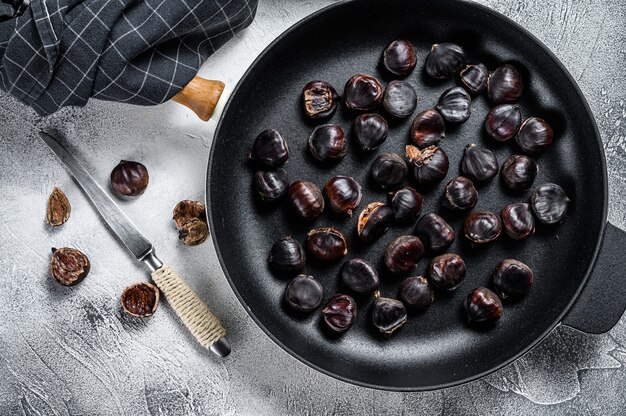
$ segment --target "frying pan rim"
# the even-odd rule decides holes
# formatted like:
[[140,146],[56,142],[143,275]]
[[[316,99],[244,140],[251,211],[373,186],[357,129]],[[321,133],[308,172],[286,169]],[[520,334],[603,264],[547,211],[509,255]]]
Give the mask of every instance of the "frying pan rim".
[[205,188],[205,197],[208,209],[207,214],[213,243],[218,260],[231,289],[243,308],[252,319],[271,340],[294,358],[326,375],[344,382],[372,389],[401,392],[433,391],[465,384],[485,377],[514,362],[533,349],[549,334],[557,328],[579,297],[587,283],[595,266],[603,241],[607,224],[608,208],[608,176],[606,158],[599,130],[594,116],[585,97],[573,77],[553,52],[529,31],[508,17],[488,7],[470,0],[448,0],[476,8],[509,25],[531,41],[544,52],[563,73],[581,102],[586,115],[591,122],[595,140],[601,157],[602,195],[602,221],[591,259],[584,276],[576,291],[567,305],[551,325],[533,341],[519,352],[489,369],[465,378],[445,383],[419,387],[378,385],[353,379],[333,372],[317,365],[289,348],[268,329],[247,305],[230,275],[220,249],[214,220],[215,216],[211,203],[210,188],[215,151],[214,144],[222,129],[222,122],[239,90],[244,82],[256,68],[260,61],[277,45],[303,25],[337,8],[343,7],[361,0],[347,0],[329,5],[301,19],[285,30],[260,53],[244,73],[228,98],[217,124],[210,150]]

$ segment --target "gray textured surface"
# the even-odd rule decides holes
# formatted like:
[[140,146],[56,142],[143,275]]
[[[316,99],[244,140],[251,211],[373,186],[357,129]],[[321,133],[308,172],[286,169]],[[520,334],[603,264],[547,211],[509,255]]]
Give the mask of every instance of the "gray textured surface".
[[[170,218],[173,206],[182,198],[203,199],[206,162],[214,124],[199,123],[189,111],[172,103],[148,109],[94,101],[83,109],[63,111],[44,120],[3,94],[0,101],[0,271],[0,414],[178,414],[471,414],[626,414],[626,317],[609,333],[594,337],[563,328],[557,330],[527,356],[484,380],[439,392],[406,394],[370,390],[339,382],[306,367],[273,344],[254,324],[237,301],[222,274],[210,242],[194,248],[180,246]],[[34,126],[60,126],[69,137],[75,154],[88,166],[99,181],[105,184],[111,168],[122,158],[142,160],[151,171],[151,185],[142,197],[120,205],[157,246],[160,256],[179,270],[203,299],[212,299],[213,310],[223,318],[235,350],[228,359],[218,360],[196,345],[166,306],[146,322],[128,318],[119,311],[118,298],[124,286],[145,278],[147,272],[123,251],[50,151],[36,138]],[[626,4],[619,0],[603,1],[561,0],[550,3],[536,1],[492,0],[485,3],[525,26],[555,52],[579,83],[597,119],[608,159],[610,195],[609,219],[620,228],[626,229],[626,82],[623,69],[626,62]],[[208,78],[220,78],[232,88],[253,59],[276,36],[293,23],[331,1],[303,1],[275,0],[262,2],[254,25],[211,58],[200,73]],[[49,249],[53,246],[77,246],[92,258],[91,275],[76,288],[64,288],[53,282],[48,273]],[[55,184],[65,190],[73,205],[72,218],[62,228],[51,230],[44,222],[46,198]]]

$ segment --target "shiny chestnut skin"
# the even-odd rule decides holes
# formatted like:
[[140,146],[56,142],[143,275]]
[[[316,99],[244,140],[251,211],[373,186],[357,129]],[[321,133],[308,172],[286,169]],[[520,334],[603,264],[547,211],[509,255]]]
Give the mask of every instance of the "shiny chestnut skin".
[[289,156],[289,151],[287,143],[278,131],[274,129],[266,129],[257,136],[248,154],[248,159],[254,161],[260,165],[269,168],[276,168],[286,163]]
[[492,281],[495,291],[503,301],[508,298],[517,299],[522,297],[528,293],[533,283],[534,275],[532,271],[527,265],[520,261],[513,259],[506,259],[497,265],[492,275]]
[[394,273],[401,273],[410,271],[421,259],[424,254],[424,247],[420,239],[415,236],[403,235],[405,236],[399,236],[389,243],[384,252],[384,261],[388,270]]
[[535,221],[529,204],[525,203],[513,203],[504,207],[501,213],[502,222],[505,233],[511,238],[515,240],[521,240],[527,238],[535,232]]
[[415,231],[416,234],[421,240],[427,250],[432,253],[441,251],[446,249],[451,245],[454,240],[456,235],[451,226],[440,216],[434,213],[430,213],[423,216],[418,222]]
[[272,202],[281,198],[286,192],[289,186],[289,182],[287,173],[283,168],[279,168],[272,171],[256,171],[254,178],[254,186],[258,196],[265,202]]
[[319,80],[314,80],[307,83],[304,87],[302,92],[304,113],[311,119],[321,119],[330,117],[335,111],[340,100],[340,97],[332,85],[327,82]]
[[299,312],[311,312],[319,307],[322,301],[323,293],[323,286],[314,277],[302,274],[293,278],[286,287],[284,294],[284,302],[292,309]]
[[395,153],[382,153],[372,163],[370,172],[373,180],[383,189],[395,189],[402,185],[404,182],[408,172],[408,168],[404,159]]
[[360,214],[357,221],[357,234],[362,241],[367,242],[371,242],[377,239],[387,231],[394,218],[392,209],[387,205],[381,202],[374,202],[367,205],[367,206]]
[[347,153],[348,140],[343,130],[338,125],[332,124],[324,124],[316,127],[311,133],[308,140],[308,147],[311,154],[315,159],[321,162],[333,162],[341,160]]
[[376,298],[372,307],[372,321],[375,327],[382,333],[386,335],[390,335],[404,325],[407,319],[407,311],[403,303],[398,300],[379,296],[381,295],[376,291],[375,296]]
[[554,134],[552,129],[549,124],[542,119],[537,117],[530,117],[524,120],[517,134],[516,141],[520,148],[526,153],[532,155],[538,154],[546,150],[552,143]]
[[496,239],[500,234],[502,230],[502,224],[498,215],[488,211],[476,211],[470,213],[466,218],[464,225],[464,234],[467,239],[473,243],[478,244],[482,244],[490,242]]
[[467,210],[473,208],[478,203],[478,194],[471,180],[462,176],[452,179],[446,186],[442,198],[443,205],[448,208],[454,210]]
[[399,296],[405,306],[409,309],[415,312],[419,312],[424,310],[432,304],[435,296],[434,292],[427,279],[421,276],[413,276],[404,280],[399,289]]
[[352,217],[352,211],[361,203],[362,193],[361,187],[353,178],[345,176],[335,176],[328,180],[324,187],[324,192],[331,208],[335,212],[346,214]]
[[377,107],[382,103],[383,95],[383,88],[380,82],[374,77],[368,75],[358,74],[360,75],[355,75],[349,79],[345,86],[344,93],[344,104],[347,109],[355,111],[370,111]]
[[110,181],[112,189],[118,194],[124,196],[136,196],[142,194],[148,186],[149,180],[149,176],[147,168],[142,164],[138,162],[122,160],[112,171],[110,175]]
[[383,52],[382,61],[384,68],[392,74],[398,76],[405,76],[411,73],[414,69],[416,65],[416,55],[413,45],[407,40],[399,39],[393,41],[386,46]]
[[482,182],[490,180],[498,174],[499,168],[496,156],[490,150],[474,144],[468,144],[465,149],[461,164],[461,169],[464,174],[465,175],[475,181]]
[[480,324],[487,325],[492,324],[499,320],[503,311],[503,307],[500,299],[495,293],[488,289],[483,287],[478,287],[470,292],[465,299],[464,303],[464,307],[468,320],[469,324]]
[[348,246],[346,238],[342,232],[332,227],[323,227],[321,228],[314,229],[308,232],[306,242],[306,247],[310,256],[319,260],[328,262],[337,260],[348,254]]
[[450,78],[453,76],[462,68],[466,61],[466,54],[462,47],[456,44],[450,43],[442,43],[438,44],[433,44],[429,53],[426,58],[424,69],[427,75],[436,79],[443,79]]
[[355,300],[351,296],[343,294],[335,294],[328,302],[321,311],[324,321],[327,327],[335,332],[340,333],[346,332],[352,325],[357,315],[357,308]]
[[525,190],[531,187],[534,181],[539,169],[537,162],[533,159],[524,155],[512,155],[502,164],[501,175],[502,179],[507,188],[513,191],[520,191]]
[[411,126],[410,135],[413,142],[418,148],[425,148],[439,143],[439,141],[445,137],[445,124],[442,116],[436,109],[428,109],[416,115]]
[[431,186],[443,180],[447,174],[449,167],[449,160],[447,154],[440,148],[436,146],[430,146],[421,150],[414,146],[410,145],[406,147],[406,155],[410,162],[411,175],[417,184],[423,186]]
[[389,82],[385,90],[383,98],[383,107],[387,112],[387,113],[396,118],[405,118],[410,116],[414,112],[417,105],[417,95],[414,88],[407,82],[398,80],[394,80]]
[[517,133],[522,123],[522,117],[520,107],[515,104],[501,104],[491,109],[487,115],[485,121],[485,128],[487,132],[491,137],[500,142],[506,141],[514,137]]
[[533,189],[531,196],[531,206],[536,219],[541,223],[547,225],[555,224],[560,222],[565,218],[568,209],[569,199],[562,188],[558,185],[553,183],[547,183]]
[[387,121],[381,115],[370,113],[366,113],[357,116],[354,121],[352,130],[353,136],[361,150],[368,151],[378,148],[387,138],[389,129]]
[[366,293],[370,292],[378,287],[380,283],[379,276],[375,268],[369,263],[361,259],[355,258],[347,261],[343,264],[340,270],[339,275],[342,282],[346,286],[351,290],[357,293]]
[[321,191],[316,185],[311,182],[303,180],[298,180],[291,184],[288,190],[288,197],[296,213],[302,218],[306,220],[312,220],[318,217],[322,214],[324,207],[324,199]]
[[468,120],[471,114],[471,97],[467,91],[464,88],[456,86],[444,91],[440,97],[438,102],[436,108],[447,122],[454,123],[462,123]]
[[295,274],[301,271],[304,267],[306,259],[305,251],[299,242],[288,236],[281,239],[274,243],[270,251],[268,258],[268,263],[272,269],[278,272],[289,274]]
[[444,290],[451,291],[457,288],[460,283],[465,279],[466,273],[466,266],[464,261],[459,255],[452,253],[446,253],[432,259],[428,271],[428,276],[431,283],[438,288]]
[[391,199],[390,205],[396,220],[402,223],[411,223],[416,221],[419,216],[423,203],[423,198],[421,194],[411,187],[404,187],[394,193]]
[[489,74],[487,67],[481,63],[471,64],[465,66],[459,73],[459,83],[472,94],[477,94],[483,91],[487,86],[487,81]]
[[489,77],[487,83],[487,88],[489,99],[495,104],[515,103],[521,94],[523,86],[523,82],[519,72],[512,64],[504,64],[492,72]]

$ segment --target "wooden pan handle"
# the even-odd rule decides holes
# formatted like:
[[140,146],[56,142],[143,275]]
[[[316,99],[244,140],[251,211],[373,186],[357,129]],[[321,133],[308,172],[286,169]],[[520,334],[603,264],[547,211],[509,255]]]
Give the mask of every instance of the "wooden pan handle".
[[204,121],[208,121],[213,113],[222,93],[224,89],[224,83],[216,80],[209,80],[196,76],[180,91],[176,95],[172,97],[172,100],[187,107],[196,113],[198,117]]

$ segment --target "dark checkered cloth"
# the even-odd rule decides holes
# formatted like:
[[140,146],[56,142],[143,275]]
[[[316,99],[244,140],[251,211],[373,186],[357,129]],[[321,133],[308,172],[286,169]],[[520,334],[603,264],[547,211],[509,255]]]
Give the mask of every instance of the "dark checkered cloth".
[[167,101],[193,78],[204,61],[238,31],[250,24],[256,12],[257,0],[32,0],[26,8],[20,0],[4,0],[0,6],[0,41],[0,83],[2,88],[33,108],[41,115],[48,115],[65,106],[84,106],[90,97],[107,100],[143,105],[152,105]]

